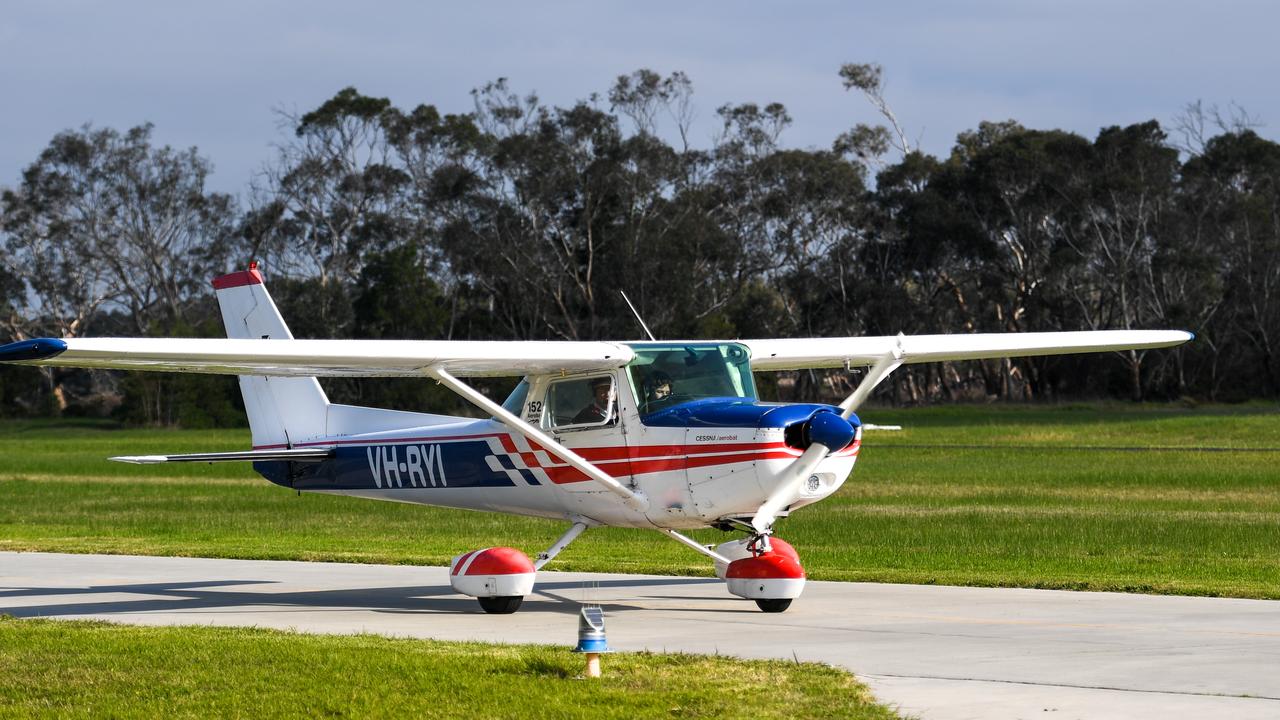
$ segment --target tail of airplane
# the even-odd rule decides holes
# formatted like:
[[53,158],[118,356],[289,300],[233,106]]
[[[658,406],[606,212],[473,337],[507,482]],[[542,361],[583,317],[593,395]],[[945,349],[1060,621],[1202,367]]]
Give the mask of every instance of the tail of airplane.
[[[328,399],[315,377],[284,378],[241,375],[239,380],[255,449],[270,449],[288,446],[325,436],[329,405]],[[264,285],[262,277],[253,263],[248,270],[233,273],[214,279],[213,283],[228,337],[232,339],[267,338],[278,339],[292,339],[292,335]]]

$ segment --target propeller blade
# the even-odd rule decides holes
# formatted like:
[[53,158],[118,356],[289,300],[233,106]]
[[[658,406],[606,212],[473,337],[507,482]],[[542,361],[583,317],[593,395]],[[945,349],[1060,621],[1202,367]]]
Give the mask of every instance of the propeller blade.
[[804,422],[808,424],[806,430],[811,442],[802,455],[783,471],[783,479],[757,511],[751,522],[753,528],[759,533],[765,533],[772,525],[778,512],[784,507],[795,501],[803,484],[821,462],[834,450],[844,449],[856,436],[856,428],[843,416],[827,411],[820,411]]
[[819,443],[814,443],[785,470],[786,477],[760,507],[751,520],[752,527],[759,533],[765,533],[772,525],[778,512],[793,501],[801,483],[807,478],[821,461],[830,453],[830,449]]

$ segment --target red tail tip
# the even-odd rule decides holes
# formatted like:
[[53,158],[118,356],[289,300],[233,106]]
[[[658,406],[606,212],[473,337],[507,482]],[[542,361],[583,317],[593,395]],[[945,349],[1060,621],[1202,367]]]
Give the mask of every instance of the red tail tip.
[[212,280],[212,284],[215,290],[219,290],[255,284],[263,284],[263,279],[256,267],[256,263],[251,263],[249,270],[231,273]]

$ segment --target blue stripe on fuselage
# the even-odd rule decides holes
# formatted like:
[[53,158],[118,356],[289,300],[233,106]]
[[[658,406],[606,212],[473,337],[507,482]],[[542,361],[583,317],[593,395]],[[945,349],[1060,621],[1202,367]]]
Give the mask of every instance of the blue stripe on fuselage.
[[[254,464],[255,469],[271,482],[300,490],[363,490],[374,489],[512,487],[516,484],[506,472],[491,469],[487,457],[496,454],[500,468],[515,467],[506,453],[495,453],[488,442],[480,440],[434,443],[423,441],[336,447],[334,458],[317,463],[259,462]],[[521,476],[536,485],[528,471],[520,471]]]

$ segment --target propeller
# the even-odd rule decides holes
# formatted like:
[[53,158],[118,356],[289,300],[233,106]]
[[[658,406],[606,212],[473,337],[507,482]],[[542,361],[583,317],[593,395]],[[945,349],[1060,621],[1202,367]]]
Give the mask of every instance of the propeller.
[[768,533],[781,510],[795,501],[805,481],[828,455],[845,447],[853,440],[857,430],[848,420],[875,388],[881,382],[903,363],[903,354],[900,340],[899,345],[879,359],[871,368],[867,376],[839,406],[841,413],[819,412],[805,422],[809,425],[803,434],[811,442],[799,458],[784,470],[782,480],[753,516],[751,523],[754,530],[761,535]]

